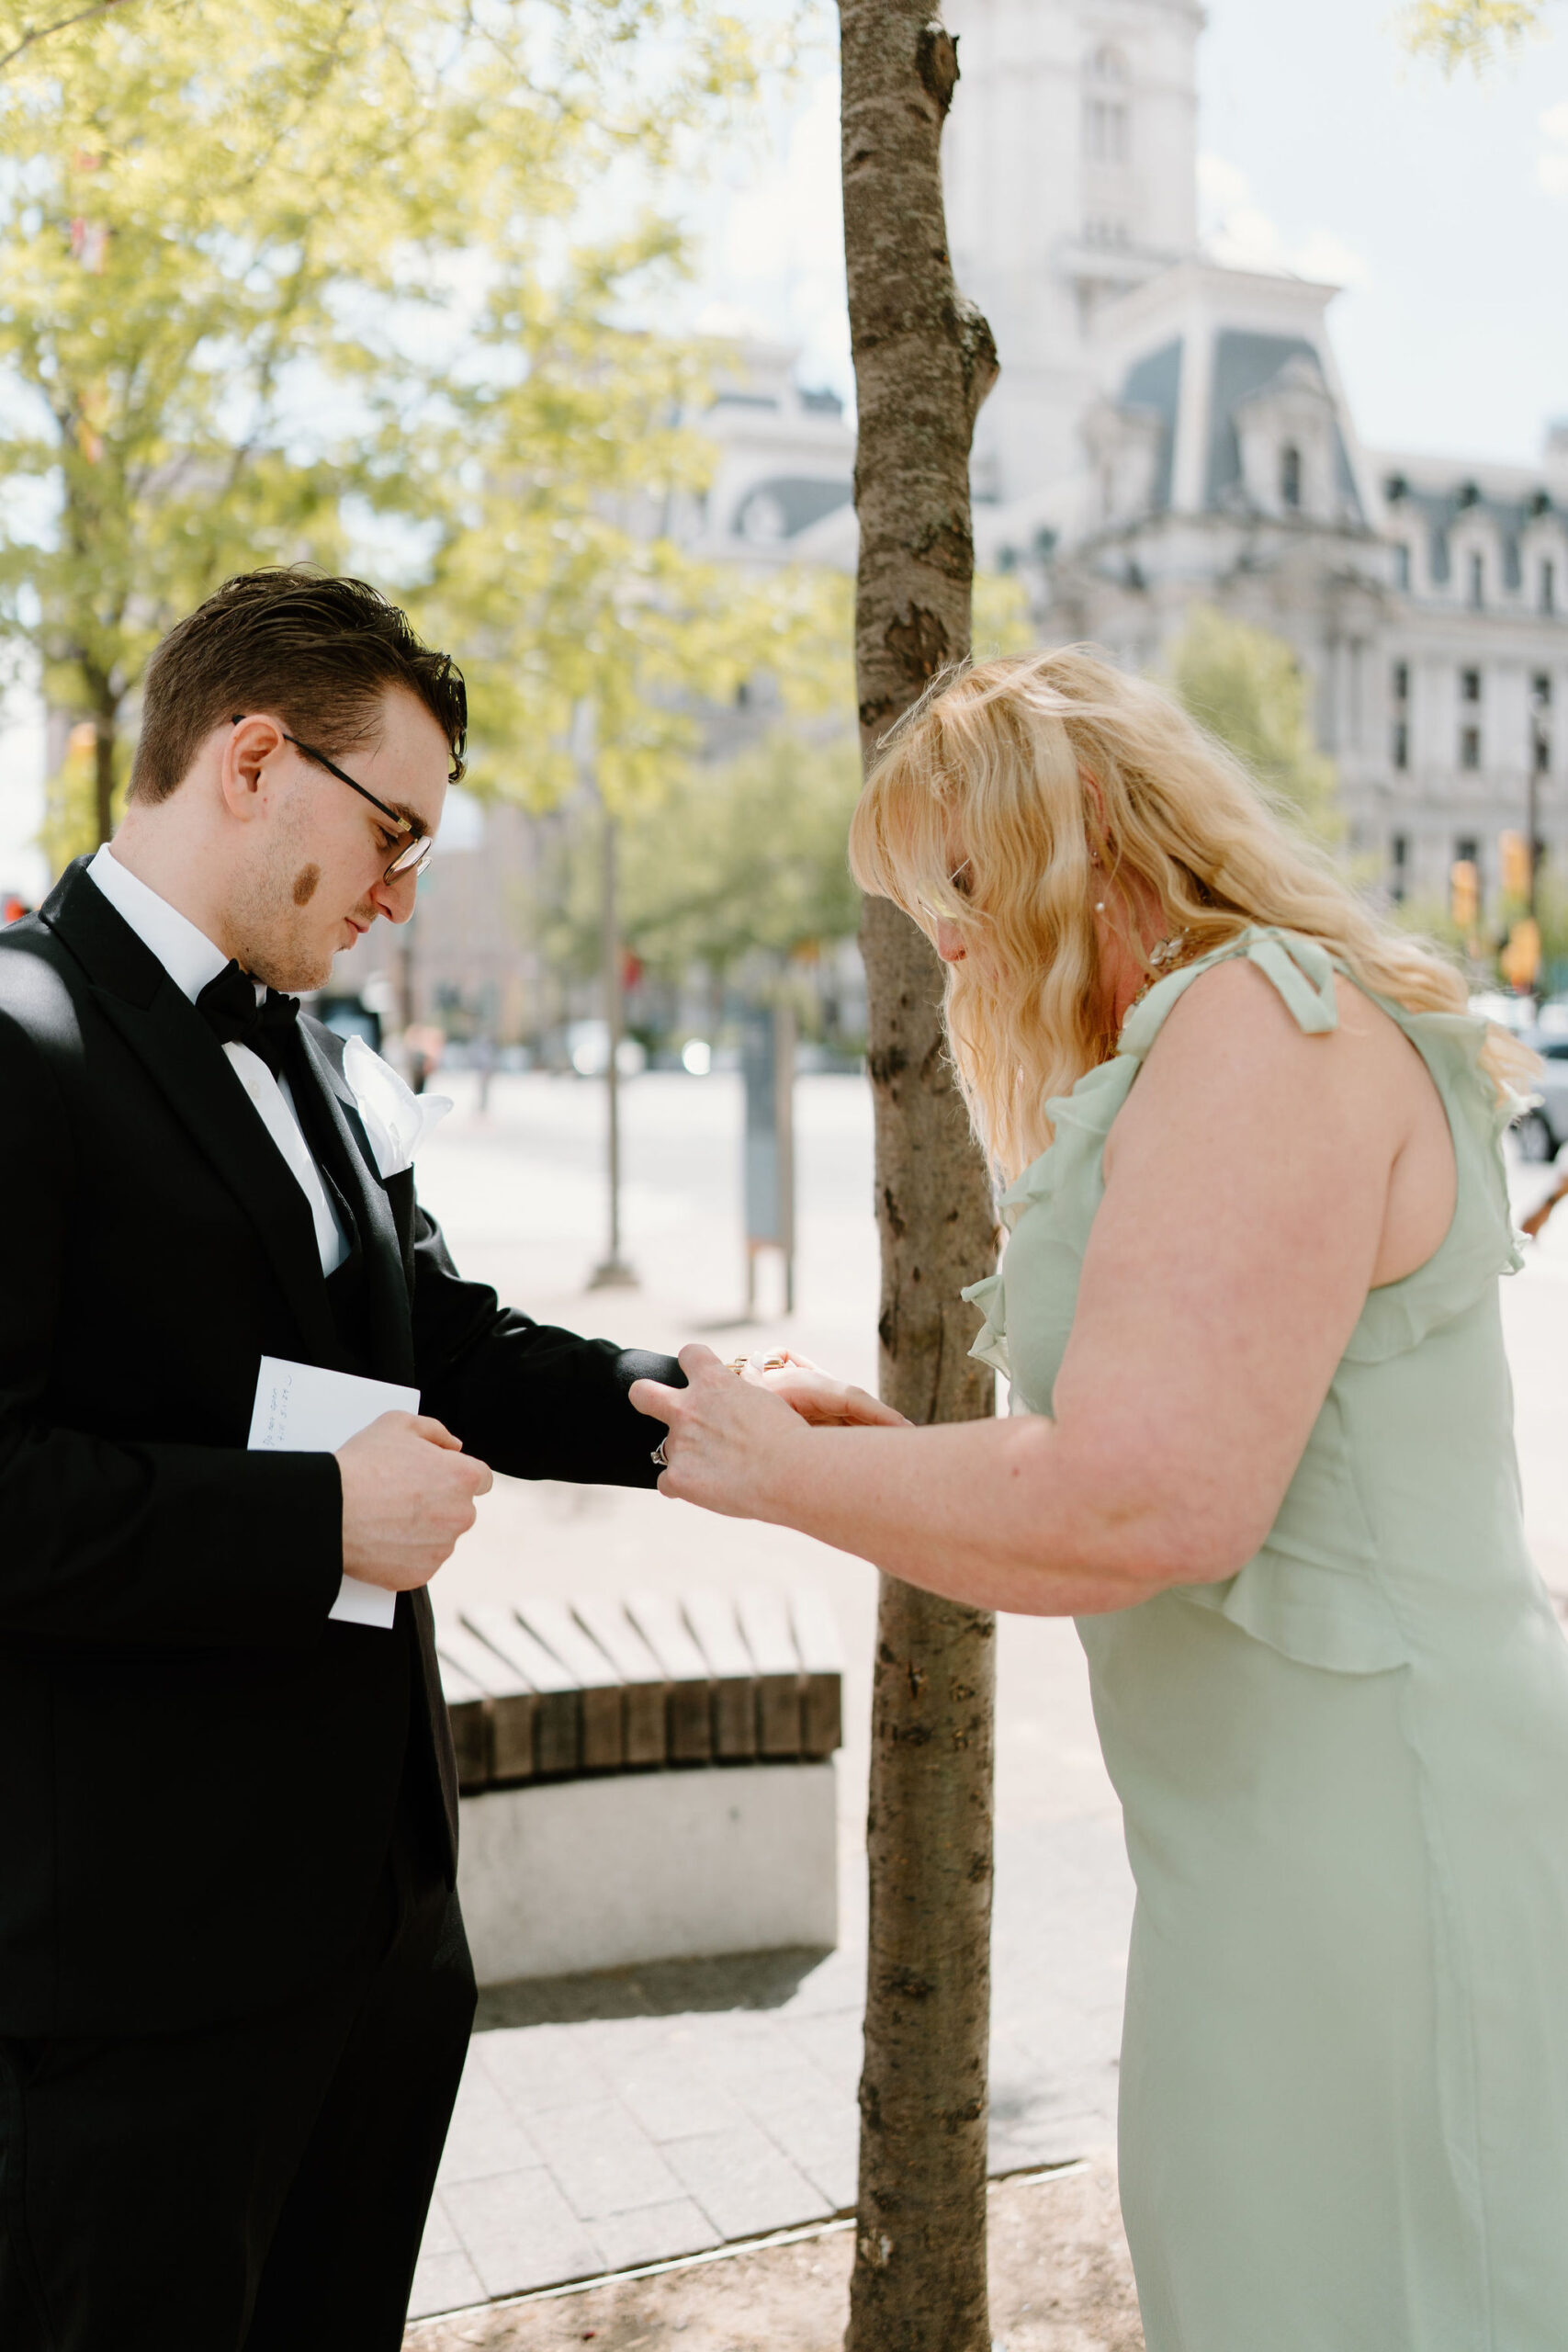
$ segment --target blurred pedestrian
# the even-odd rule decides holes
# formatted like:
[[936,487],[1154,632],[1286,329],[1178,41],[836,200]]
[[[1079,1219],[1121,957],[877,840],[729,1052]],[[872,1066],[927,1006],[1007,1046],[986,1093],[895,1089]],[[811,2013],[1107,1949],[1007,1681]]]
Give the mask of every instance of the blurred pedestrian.
[[1568,1193],[1568,1171],[1559,1176],[1552,1189],[1537,1206],[1520,1220],[1520,1229],[1527,1238],[1539,1238],[1556,1207]]
[[478,1090],[477,1111],[480,1118],[488,1115],[491,1082],[497,1060],[496,1045],[493,1037],[487,1030],[475,1042],[473,1052],[473,1064],[478,1075]]
[[423,1095],[431,1079],[440,1068],[446,1043],[445,1033],[434,1024],[417,1023],[408,1025],[403,1034],[403,1049],[408,1069],[409,1083],[415,1095]]

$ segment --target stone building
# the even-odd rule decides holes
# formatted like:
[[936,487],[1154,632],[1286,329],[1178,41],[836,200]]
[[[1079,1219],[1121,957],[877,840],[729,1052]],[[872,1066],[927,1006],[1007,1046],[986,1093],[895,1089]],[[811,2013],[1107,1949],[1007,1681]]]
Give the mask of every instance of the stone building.
[[1043,636],[1092,639],[1137,667],[1156,667],[1192,603],[1205,600],[1288,638],[1312,683],[1318,736],[1337,763],[1353,848],[1395,897],[1443,895],[1455,860],[1475,862],[1487,894],[1497,888],[1503,834],[1532,835],[1561,873],[1568,865],[1568,728],[1553,723],[1568,689],[1568,428],[1549,430],[1539,466],[1523,468],[1364,448],[1338,377],[1325,322],[1334,288],[1213,266],[1199,254],[1195,226],[1197,8],[1187,0],[953,0],[964,74],[950,132],[948,205],[956,268],[992,322],[1004,369],[976,436],[976,543],[981,561],[1020,570],[1031,582]]

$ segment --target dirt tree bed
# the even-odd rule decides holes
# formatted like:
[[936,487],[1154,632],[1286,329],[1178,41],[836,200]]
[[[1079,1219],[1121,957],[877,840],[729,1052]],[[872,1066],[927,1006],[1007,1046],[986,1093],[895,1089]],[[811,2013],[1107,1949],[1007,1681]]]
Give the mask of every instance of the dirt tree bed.
[[[598,2352],[840,2352],[853,2240],[845,2231],[573,2294],[418,2324],[404,2336],[405,2352],[556,2352],[591,2343]],[[1006,2352],[1142,2352],[1143,2340],[1111,2165],[1103,2159],[1085,2169],[996,2184],[989,2199],[991,2308],[994,2336]]]

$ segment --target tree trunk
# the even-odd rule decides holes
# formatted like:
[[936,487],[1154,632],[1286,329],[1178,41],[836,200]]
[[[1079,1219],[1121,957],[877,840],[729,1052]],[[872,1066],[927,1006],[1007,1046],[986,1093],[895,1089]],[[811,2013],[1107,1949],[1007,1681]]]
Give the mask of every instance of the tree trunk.
[[100,845],[110,840],[114,828],[112,805],[115,778],[116,726],[113,715],[100,713],[95,720],[95,817],[96,842]]
[[[989,2352],[985,2233],[995,1621],[885,1577],[880,1596],[868,1836],[871,1905],[857,2239],[847,2352]],[[989,328],[956,291],[946,250],[939,140],[957,74],[955,46],[924,0],[840,0],[846,253],[859,410],[856,661],[863,756],[940,671],[969,652],[973,561],[968,470],[974,421],[998,366]],[[863,921],[882,1258],[881,1391],[919,1423],[987,1417],[994,1408],[992,1376],[966,1354],[976,1324],[958,1293],[995,1263],[995,1218],[989,1183],[948,1063],[941,1023],[941,967],[921,933],[887,901],[868,900]]]

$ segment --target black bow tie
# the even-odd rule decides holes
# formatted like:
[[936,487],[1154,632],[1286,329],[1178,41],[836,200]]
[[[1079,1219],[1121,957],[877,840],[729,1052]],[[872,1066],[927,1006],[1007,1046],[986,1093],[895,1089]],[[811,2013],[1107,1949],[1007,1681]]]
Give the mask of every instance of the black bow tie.
[[299,1000],[269,989],[258,999],[254,983],[232,959],[222,971],[201,989],[195,1005],[221,1045],[239,1044],[256,1053],[277,1077],[288,1047],[295,1034]]

